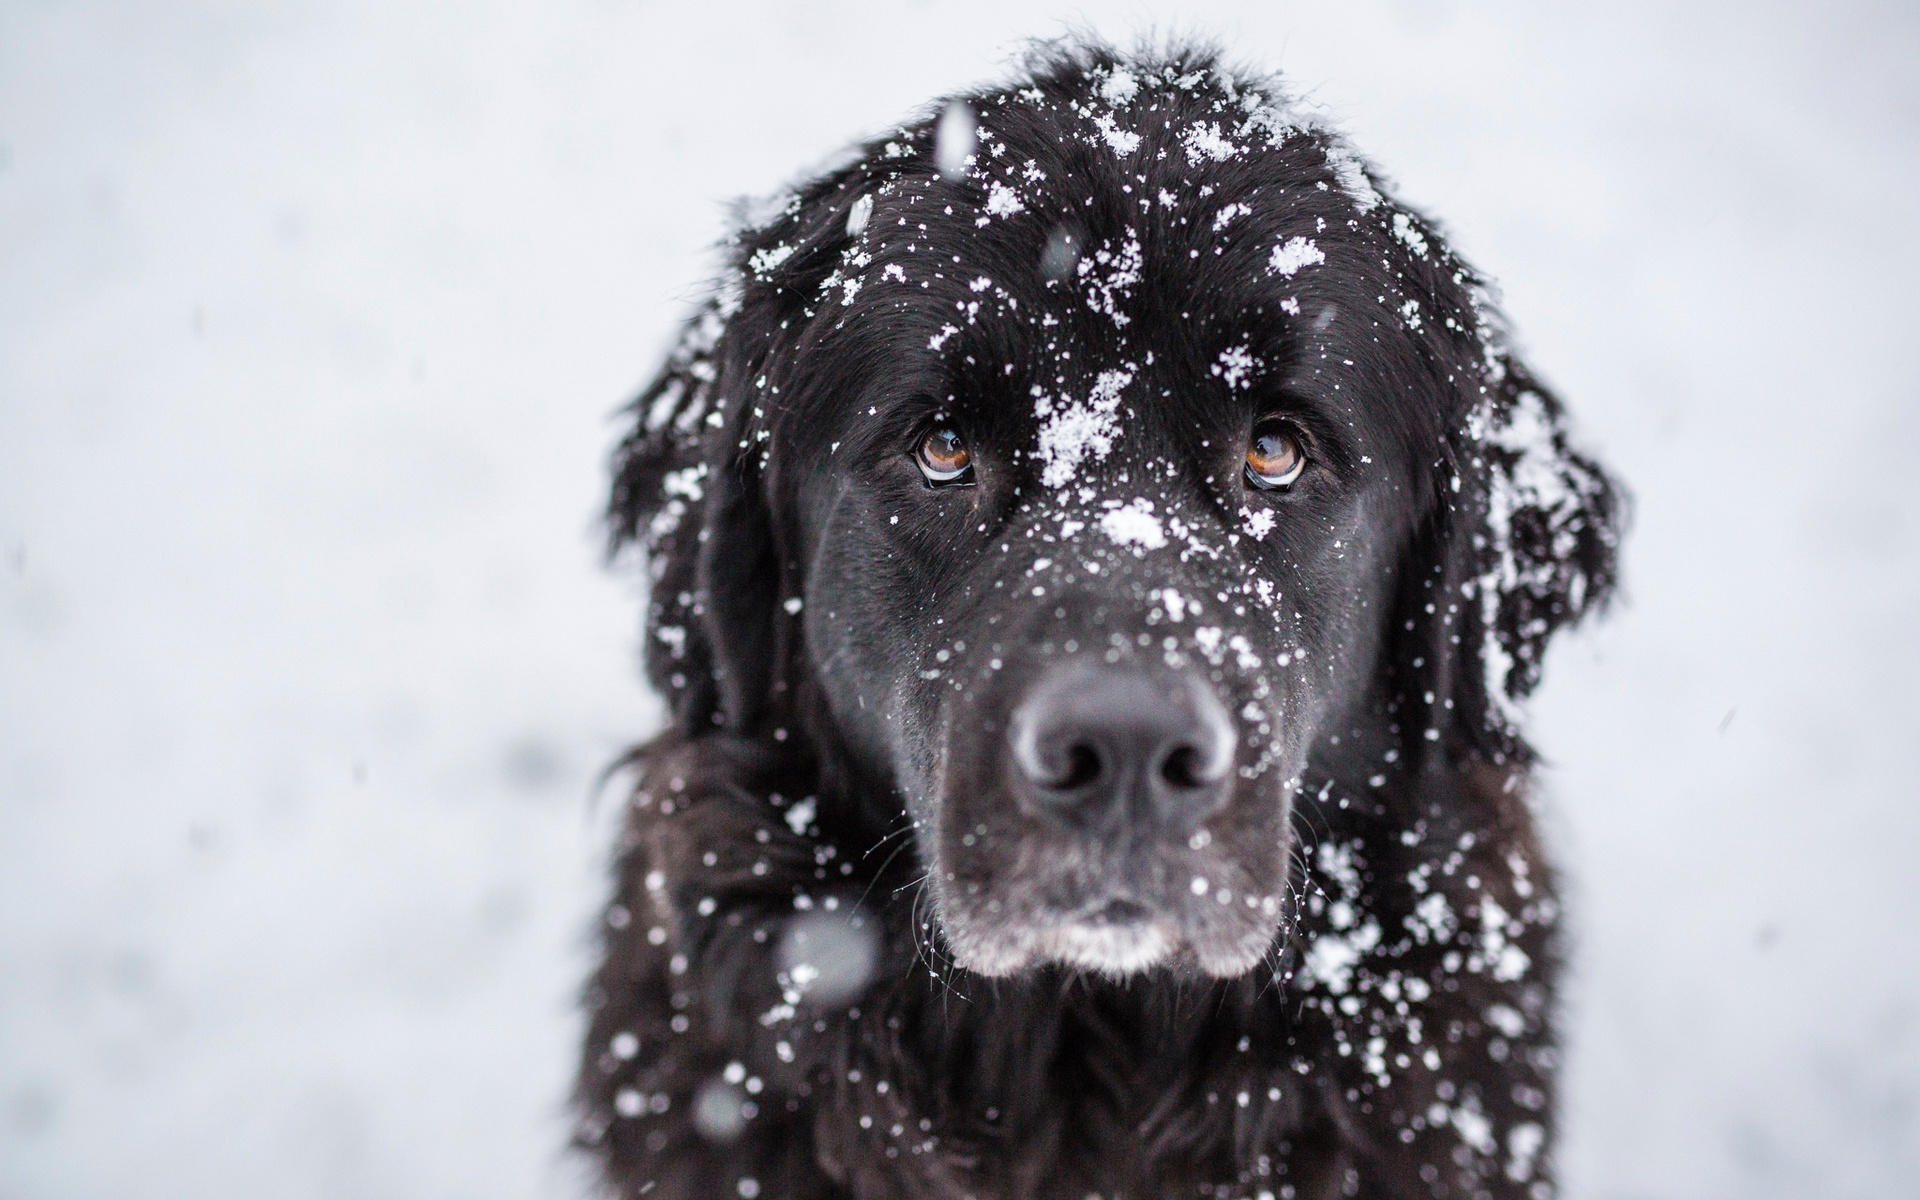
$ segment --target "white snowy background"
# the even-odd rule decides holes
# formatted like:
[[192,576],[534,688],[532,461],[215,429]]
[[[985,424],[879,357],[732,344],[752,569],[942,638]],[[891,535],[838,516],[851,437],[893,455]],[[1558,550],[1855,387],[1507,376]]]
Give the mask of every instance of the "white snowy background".
[[599,570],[593,524],[615,407],[643,380],[707,269],[727,197],[764,190],[941,91],[997,76],[1018,40],[1077,20],[1119,39],[1151,27],[1214,31],[1244,59],[1288,70],[1500,281],[1524,343],[1638,499],[1615,618],[1558,650],[1535,710],[1578,936],[1564,1161],[1577,1200],[1912,1197],[1920,1174],[1920,396],[1920,11],[1909,3],[1333,3],[1039,4],[1026,0],[701,4],[598,0],[519,4],[0,1],[0,1198],[496,1198],[580,1195],[561,1119],[610,805],[589,805],[594,773],[657,718],[634,673],[638,585]]

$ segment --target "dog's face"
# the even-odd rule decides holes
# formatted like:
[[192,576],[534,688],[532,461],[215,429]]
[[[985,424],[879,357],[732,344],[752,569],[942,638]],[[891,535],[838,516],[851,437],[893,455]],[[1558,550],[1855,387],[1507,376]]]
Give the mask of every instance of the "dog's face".
[[[1401,498],[1425,485],[1377,409],[1405,404],[1370,387],[1352,365],[1381,355],[1348,335],[1379,336],[1379,324],[1336,317],[1355,298],[1323,261],[1290,276],[1273,269],[1273,252],[1297,238],[1303,256],[1359,257],[1327,229],[1351,211],[1306,178],[1261,217],[1229,210],[1244,187],[1166,214],[1131,206],[1114,167],[1097,188],[1118,201],[1096,211],[1074,202],[1086,172],[1053,189],[1036,182],[1015,191],[1022,211],[981,225],[963,190],[938,178],[877,189],[861,247],[868,281],[837,316],[834,341],[848,358],[886,369],[842,376],[795,420],[776,423],[771,459],[794,465],[807,649],[829,705],[857,751],[898,784],[916,821],[940,919],[958,962],[998,974],[1044,959],[1121,971],[1179,957],[1221,976],[1248,970],[1271,945],[1286,880],[1289,794],[1328,721],[1363,699],[1406,536]],[[1050,233],[1070,221],[1088,232],[1078,261],[1044,269]]]
[[[1484,729],[1502,730],[1492,697],[1530,687],[1539,641],[1601,591],[1585,538],[1610,536],[1605,481],[1564,450],[1551,400],[1512,388],[1462,269],[1423,221],[1385,202],[1341,144],[1218,76],[1095,64],[1022,91],[985,94],[897,137],[795,199],[741,248],[740,296],[715,309],[711,339],[683,356],[683,382],[630,445],[624,483],[651,478],[703,503],[697,536],[671,501],[622,519],[654,518],[656,655],[713,675],[707,708],[738,727],[779,720],[761,695],[818,695],[836,752],[897,793],[911,819],[943,938],[959,966],[997,975],[1052,961],[1115,974],[1166,964],[1224,977],[1246,973],[1273,946],[1287,895],[1291,804],[1310,763],[1363,725],[1403,732],[1413,752],[1485,736],[1456,729],[1462,705]],[[1530,462],[1576,503],[1534,520],[1512,480]],[[1543,425],[1544,442],[1503,444],[1528,404]],[[693,586],[669,598],[677,553]],[[707,635],[689,656],[686,625]]]

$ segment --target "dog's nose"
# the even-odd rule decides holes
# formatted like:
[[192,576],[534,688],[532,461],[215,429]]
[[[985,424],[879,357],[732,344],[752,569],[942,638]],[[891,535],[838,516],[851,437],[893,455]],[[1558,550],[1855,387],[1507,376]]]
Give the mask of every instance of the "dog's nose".
[[1008,728],[1015,792],[1027,811],[1089,832],[1110,835],[1144,823],[1146,832],[1183,835],[1225,803],[1235,740],[1231,720],[1210,686],[1188,675],[1153,675],[1124,669],[1077,666],[1050,671],[1017,707]]

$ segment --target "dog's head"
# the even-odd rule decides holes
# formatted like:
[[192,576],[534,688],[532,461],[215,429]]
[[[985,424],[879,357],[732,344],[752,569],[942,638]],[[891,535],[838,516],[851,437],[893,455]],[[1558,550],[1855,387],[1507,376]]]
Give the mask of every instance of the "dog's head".
[[617,544],[644,542],[653,571],[648,665],[684,732],[802,740],[910,816],[944,939],[960,966],[995,975],[1050,961],[1116,973],[1169,963],[1224,977],[1248,971],[1273,944],[1288,878],[1290,804],[1312,760],[1363,750],[1392,762],[1525,761],[1511,706],[1535,685],[1547,639],[1604,598],[1613,580],[1616,499],[1606,477],[1565,443],[1559,405],[1508,352],[1479,282],[1426,220],[1386,196],[1346,145],[1266,86],[1234,77],[1200,54],[1141,62],[1085,49],[1053,53],[1020,86],[968,95],[881,140],[744,225],[717,298],[695,319],[620,449],[611,511]]

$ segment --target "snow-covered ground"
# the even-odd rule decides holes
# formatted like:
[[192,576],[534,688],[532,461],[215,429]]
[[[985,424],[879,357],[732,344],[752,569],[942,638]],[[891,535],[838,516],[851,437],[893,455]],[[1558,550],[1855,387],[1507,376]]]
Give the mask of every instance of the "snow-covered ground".
[[1016,40],[1075,19],[1114,36],[1176,20],[1293,74],[1501,281],[1523,340],[1638,497],[1623,609],[1557,657],[1536,708],[1579,931],[1566,1156],[1573,1196],[1590,1200],[1907,1197],[1920,1177],[1920,512],[1920,338],[1920,11],[1909,4],[1210,3],[995,0],[723,5],[597,0],[526,4],[8,3],[0,4],[0,1198],[511,1197],[579,1194],[560,1117],[607,814],[588,802],[595,771],[656,715],[633,674],[637,584],[599,572],[592,525],[614,408],[643,378],[705,270],[725,197],[761,190],[942,90],[996,74]]

